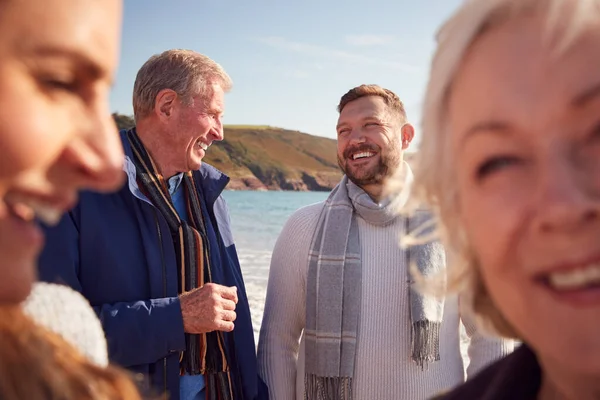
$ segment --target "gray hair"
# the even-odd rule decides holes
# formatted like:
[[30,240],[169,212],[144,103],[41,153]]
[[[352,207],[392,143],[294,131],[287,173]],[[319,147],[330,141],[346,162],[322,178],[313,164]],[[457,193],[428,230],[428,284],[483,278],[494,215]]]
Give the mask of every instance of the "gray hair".
[[150,57],[139,70],[136,77],[133,93],[133,108],[136,121],[150,114],[154,108],[157,94],[164,89],[170,89],[176,92],[185,104],[191,104],[192,98],[199,95],[207,97],[212,95],[212,85],[217,84],[226,92],[231,89],[232,81],[230,77],[220,65],[205,55],[190,50],[174,49]]
[[[480,318],[486,327],[506,336],[517,336],[493,304],[482,281],[476,259],[458,216],[459,195],[453,169],[454,161],[450,146],[447,119],[447,100],[455,77],[467,52],[475,41],[488,30],[513,19],[529,15],[541,15],[545,20],[543,36],[550,50],[557,56],[563,54],[590,28],[600,29],[600,0],[467,0],[453,16],[442,26],[437,36],[438,46],[432,62],[430,76],[425,97],[422,118],[422,137],[415,167],[415,177],[409,206],[403,212],[410,212],[423,203],[432,207],[437,220],[432,222],[437,226],[433,237],[423,238],[409,238],[410,241],[440,238],[446,247],[449,266],[447,273],[448,290],[461,291],[469,299],[468,304]],[[400,188],[401,177],[390,179],[388,193],[397,193]],[[436,282],[431,282],[434,287],[441,286]]]

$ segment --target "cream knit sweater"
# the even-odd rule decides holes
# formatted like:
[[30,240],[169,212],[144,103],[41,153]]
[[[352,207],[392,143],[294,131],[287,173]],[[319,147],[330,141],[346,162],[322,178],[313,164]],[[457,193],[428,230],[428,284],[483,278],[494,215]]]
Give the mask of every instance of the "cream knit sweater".
[[25,313],[39,325],[61,336],[66,341],[92,362],[103,367],[108,366],[108,356],[107,343],[101,323],[88,301],[79,293],[67,286],[42,282],[38,282],[33,285],[31,293],[22,306]]
[[[358,216],[358,223],[361,246],[363,279],[360,318],[358,332],[353,390],[355,400],[419,400],[426,399],[442,390],[450,388],[465,380],[465,366],[460,350],[460,329],[461,317],[456,297],[446,298],[440,343],[441,360],[431,364],[424,372],[410,360],[410,324],[407,276],[404,253],[398,244],[404,225],[402,218],[385,227],[373,226]],[[324,203],[319,203],[298,210],[287,222],[275,246],[272,256],[266,301],[258,348],[259,373],[268,385],[271,400],[302,400],[304,391],[304,346],[302,334],[305,323],[305,303],[309,245]],[[488,338],[478,334],[472,321],[463,315],[462,321],[471,340],[468,352],[469,363],[466,374],[470,376],[489,363],[511,352],[514,348],[514,342]]]

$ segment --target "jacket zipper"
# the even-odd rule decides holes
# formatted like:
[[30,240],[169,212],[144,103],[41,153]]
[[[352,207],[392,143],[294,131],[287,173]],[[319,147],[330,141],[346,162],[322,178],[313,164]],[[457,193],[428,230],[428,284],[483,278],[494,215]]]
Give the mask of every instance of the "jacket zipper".
[[[162,237],[157,211],[155,208],[153,208],[154,212],[157,231],[159,240],[159,244],[161,256],[162,267],[163,289],[163,298],[167,298],[167,292],[166,269],[166,265],[163,246]],[[167,357],[163,357],[163,374],[164,392],[164,396],[165,400],[169,399],[168,398],[167,383]]]

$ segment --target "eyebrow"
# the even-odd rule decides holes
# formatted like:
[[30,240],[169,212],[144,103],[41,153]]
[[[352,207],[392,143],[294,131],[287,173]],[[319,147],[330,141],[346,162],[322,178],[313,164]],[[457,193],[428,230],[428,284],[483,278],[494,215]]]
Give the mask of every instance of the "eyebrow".
[[594,85],[590,88],[586,90],[582,93],[576,96],[572,102],[573,107],[581,107],[587,104],[587,103],[600,96],[600,82],[599,84]]
[[223,112],[223,108],[219,107],[211,107],[207,110],[209,114],[210,113],[217,114],[222,114]]
[[[375,116],[371,115],[356,119],[361,122],[374,121],[384,124],[384,119],[379,115],[375,115]],[[338,129],[345,126],[349,126],[351,124],[348,122],[344,121],[339,123],[336,126],[336,130],[340,130]]]
[[510,126],[508,123],[500,121],[486,121],[484,122],[478,123],[467,130],[465,134],[461,140],[461,146],[468,139],[476,134],[485,132],[497,134],[500,134],[510,130]]
[[61,57],[76,61],[76,66],[78,71],[82,72],[89,78],[96,80],[107,77],[111,86],[114,84],[113,79],[105,68],[104,68],[97,62],[87,55],[78,51],[67,48],[63,48],[54,46],[38,46],[40,47],[32,48],[32,57],[55,58]]
[[346,126],[350,125],[346,122],[341,122],[336,125],[336,131],[345,126]]
[[[510,130],[510,126],[508,123],[499,121],[485,121],[475,125],[468,130],[461,141],[463,143],[470,137],[478,133],[486,132],[499,134]],[[572,106],[577,108],[585,106],[589,102],[600,96],[600,83],[598,83],[575,97],[571,102]]]

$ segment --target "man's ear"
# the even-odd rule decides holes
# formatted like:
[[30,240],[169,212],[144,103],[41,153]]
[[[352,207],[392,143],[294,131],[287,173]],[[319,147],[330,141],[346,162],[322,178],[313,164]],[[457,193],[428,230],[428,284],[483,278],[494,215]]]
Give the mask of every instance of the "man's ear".
[[401,134],[402,148],[403,150],[407,149],[412,140],[413,140],[415,131],[414,132],[414,128],[411,124],[407,123],[406,123],[402,126],[401,130]]
[[176,92],[171,89],[164,89],[158,92],[156,97],[154,111],[157,116],[161,119],[170,118],[174,111],[174,106],[178,96]]

